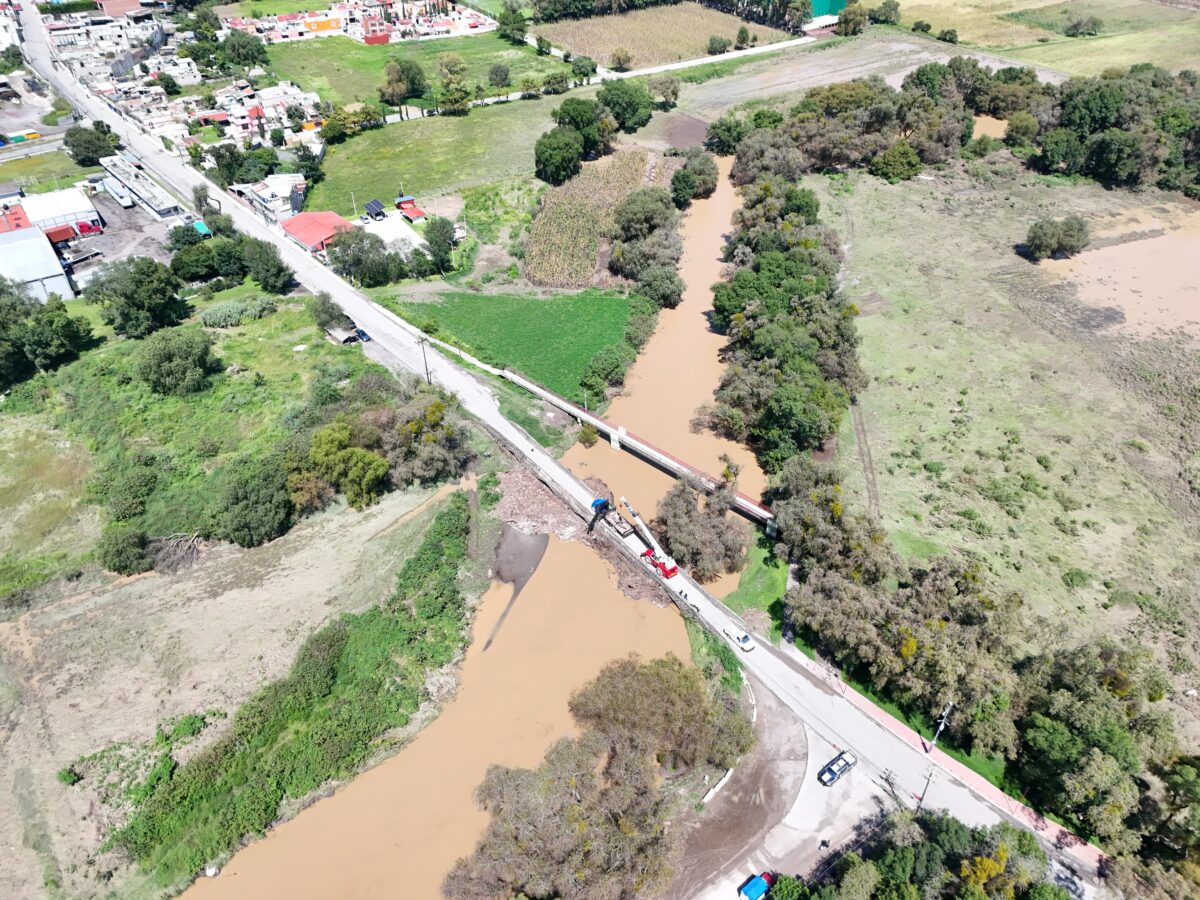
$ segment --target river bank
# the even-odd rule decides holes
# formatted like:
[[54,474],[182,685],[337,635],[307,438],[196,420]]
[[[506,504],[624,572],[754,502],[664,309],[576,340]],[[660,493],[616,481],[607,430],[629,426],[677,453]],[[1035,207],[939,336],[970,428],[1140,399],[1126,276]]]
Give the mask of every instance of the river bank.
[[575,731],[566,705],[570,694],[596,675],[607,662],[633,652],[647,659],[672,652],[686,660],[689,650],[682,620],[675,611],[628,598],[616,588],[614,571],[587,546],[551,537],[544,557],[485,650],[485,643],[511,598],[513,586],[496,582],[486,593],[477,612],[458,694],[435,720],[401,752],[234,856],[217,879],[201,879],[185,895],[191,900],[213,898],[437,897],[445,874],[459,857],[470,854],[489,820],[474,802],[474,792],[490,765],[535,766],[552,742]]

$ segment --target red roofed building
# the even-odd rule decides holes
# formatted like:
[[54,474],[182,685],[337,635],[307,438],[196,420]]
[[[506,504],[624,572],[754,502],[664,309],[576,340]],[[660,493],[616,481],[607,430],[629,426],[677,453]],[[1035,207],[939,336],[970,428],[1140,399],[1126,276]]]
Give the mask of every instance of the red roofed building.
[[109,17],[116,18],[131,12],[137,12],[143,9],[140,0],[102,0],[99,4],[104,14]]
[[351,223],[335,213],[323,211],[302,212],[285,221],[282,225],[284,230],[293,240],[313,253],[323,251],[332,240],[336,234],[354,227]]
[[0,209],[0,234],[25,228],[33,227],[31,222],[20,205],[14,205]]

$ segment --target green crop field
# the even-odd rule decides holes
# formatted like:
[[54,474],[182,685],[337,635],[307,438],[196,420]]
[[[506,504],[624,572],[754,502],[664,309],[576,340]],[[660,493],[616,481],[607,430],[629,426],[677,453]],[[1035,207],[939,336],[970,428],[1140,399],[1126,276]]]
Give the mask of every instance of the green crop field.
[[477,107],[464,117],[437,116],[402,122],[369,131],[329,149],[324,167],[326,178],[313,189],[307,208],[333,210],[345,215],[352,214],[351,190],[360,204],[371,197],[391,198],[401,189],[420,198],[440,194],[517,175],[532,174],[534,166],[533,149],[538,137],[553,126],[549,114],[562,100],[550,97]]
[[872,383],[860,396],[860,428],[848,416],[838,439],[838,455],[854,507],[875,510],[901,553],[919,560],[951,548],[983,563],[997,589],[1021,592],[1028,615],[1070,619],[1072,631],[1090,635],[1128,626],[1132,614],[1169,653],[1191,653],[1171,636],[1192,591],[1183,573],[1200,552],[1200,541],[1175,498],[1188,492],[1167,456],[1178,441],[1173,420],[1186,399],[1145,393],[1150,384],[1168,385],[1187,365],[1186,356],[1091,325],[1086,310],[1075,310],[1071,287],[1012,251],[1037,216],[1078,213],[1091,223],[1144,214],[1148,203],[1165,210],[1175,201],[1052,181],[1028,174],[1003,153],[969,165],[974,177],[950,175],[892,186],[865,175],[806,178],[821,194],[823,220],[854,239],[844,275],[865,315],[859,319],[864,367]]
[[375,46],[369,46],[344,37],[335,37],[269,46],[270,68],[279,78],[293,81],[305,89],[315,91],[326,101],[342,104],[378,101],[377,87],[383,82],[386,63],[393,58],[414,59],[423,69],[431,85],[437,84],[438,56],[450,53],[460,55],[466,66],[467,85],[483,84],[487,88],[489,68],[495,64],[508,65],[514,91],[524,76],[542,76],[557,71],[569,71],[569,67],[556,57],[537,55],[536,50],[528,45],[514,45],[491,33],[465,37]]
[[512,294],[446,293],[435,302],[415,303],[399,299],[390,304],[409,321],[424,328],[435,322],[439,336],[447,337],[488,363],[513,368],[555,392],[568,396],[576,395],[583,372],[596,351],[621,343],[630,312],[627,298],[617,294],[589,290],[574,294],[562,294],[545,298]]
[[242,0],[239,2],[217,7],[219,14],[254,18],[271,15],[277,15],[297,12],[318,11],[327,9],[333,4],[328,0]]
[[45,192],[68,186],[85,178],[89,175],[102,171],[101,167],[82,167],[76,164],[64,151],[54,151],[0,162],[0,183],[14,181],[21,185],[29,193]]
[[[1127,67],[1138,62],[1151,62],[1172,70],[1200,67],[1200,17],[1193,11],[1143,0],[1048,0],[917,0],[902,4],[903,24],[906,28],[918,19],[931,23],[934,33],[945,28],[956,29],[962,43],[998,50],[1019,59],[1079,75],[1095,75],[1110,67]],[[1070,38],[1063,31],[1071,19],[1094,15],[1104,23],[1098,36]]]

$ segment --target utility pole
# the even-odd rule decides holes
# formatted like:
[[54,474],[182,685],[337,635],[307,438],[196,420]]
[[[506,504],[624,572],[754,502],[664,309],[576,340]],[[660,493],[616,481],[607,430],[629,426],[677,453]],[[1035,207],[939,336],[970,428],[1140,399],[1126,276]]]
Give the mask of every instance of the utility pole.
[[432,384],[426,353],[426,346],[428,343],[428,339],[423,336],[417,340],[421,347],[427,383],[430,385]]
[[926,752],[931,752],[936,745],[938,739],[942,731],[955,704],[952,700],[947,705],[940,715],[937,728],[931,742],[927,747]]

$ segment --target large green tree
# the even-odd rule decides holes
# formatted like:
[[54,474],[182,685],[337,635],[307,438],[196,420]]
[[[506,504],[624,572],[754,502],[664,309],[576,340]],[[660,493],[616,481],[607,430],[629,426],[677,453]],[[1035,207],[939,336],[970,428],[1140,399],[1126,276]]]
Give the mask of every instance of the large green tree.
[[135,257],[106,264],[88,284],[83,295],[90,302],[99,304],[101,318],[119,334],[134,338],[143,338],[161,328],[180,324],[188,314],[188,305],[178,297],[178,292],[182,285],[168,267],[148,257]]
[[584,152],[584,137],[572,127],[560,125],[540,137],[535,144],[535,171],[539,179],[551,184],[561,184],[579,172]]

